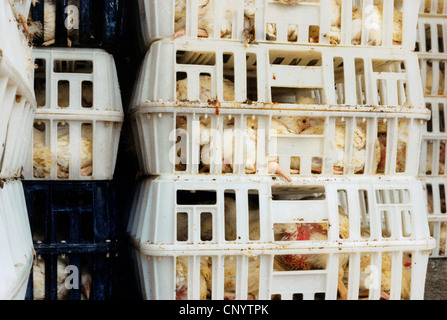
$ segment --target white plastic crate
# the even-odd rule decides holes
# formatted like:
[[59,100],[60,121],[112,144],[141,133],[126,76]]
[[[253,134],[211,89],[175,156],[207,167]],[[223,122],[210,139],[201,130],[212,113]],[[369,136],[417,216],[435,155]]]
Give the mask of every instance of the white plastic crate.
[[[347,289],[347,299],[359,300],[359,292],[363,287],[362,278],[370,276],[369,299],[379,299],[382,291],[387,291],[390,299],[411,299],[423,299],[428,255],[435,245],[429,233],[422,183],[413,178],[403,179],[295,179],[293,183],[283,183],[259,177],[252,179],[211,176],[207,178],[163,176],[143,180],[136,194],[132,208],[127,230],[139,252],[140,274],[145,299],[208,298],[219,300],[228,297],[239,299],[269,299],[273,298],[290,299],[300,296],[305,299],[336,299],[338,278],[343,279]],[[277,262],[290,257],[298,259],[311,264],[295,264],[293,270]],[[391,258],[392,266],[389,271],[380,273],[382,261],[389,264]],[[370,274],[361,262],[367,256],[371,257]],[[287,230],[297,232],[296,241],[285,235]],[[199,289],[205,279],[210,293]],[[233,265],[228,271],[226,264],[228,256]],[[318,267],[312,258],[324,260]],[[411,275],[411,283],[401,280]],[[309,228],[307,235],[298,228]],[[202,265],[209,257],[211,264]],[[411,253],[411,262],[404,260]]]
[[121,129],[124,118],[122,112],[105,111],[77,112],[59,112],[55,110],[51,112],[44,112],[47,110],[38,110],[34,119],[32,139],[33,143],[28,150],[24,175],[25,179],[32,180],[112,180],[116,162]]
[[431,236],[436,240],[436,245],[431,254],[431,258],[447,258],[446,246],[447,238],[447,222],[446,199],[446,182],[445,178],[440,178],[437,177],[433,178],[422,178],[421,180],[423,183],[427,198],[427,203],[428,219]]
[[37,48],[33,50],[37,67],[34,72],[34,88],[39,109],[44,109],[48,112],[56,110],[64,110],[68,112],[81,110],[87,114],[91,111],[111,111],[122,112],[122,104],[116,68],[113,56],[101,49],[67,48]]
[[298,108],[287,110],[268,109],[264,106],[246,105],[236,108],[223,104],[217,109],[204,107],[193,103],[177,106],[173,103],[147,103],[142,107],[136,108],[131,115],[133,134],[140,166],[144,173],[149,175],[172,174],[186,174],[281,175],[287,179],[295,176],[370,176],[375,175],[398,176],[417,176],[419,167],[419,154],[421,146],[421,137],[431,113],[427,110],[404,108],[393,112],[389,109],[367,108],[358,107],[355,112],[343,107],[317,108]]
[[418,21],[417,29],[416,46],[415,50],[422,56],[427,54],[432,57],[438,54],[443,54],[445,59],[445,54],[447,51],[446,34],[447,30],[446,17],[433,17],[419,16]]
[[[8,1],[1,1],[0,6],[0,49],[2,60],[6,60],[19,76],[22,82],[26,82],[28,86],[30,81],[33,67],[33,60],[32,50],[25,35],[22,31],[21,22],[17,21],[13,11]],[[23,8],[20,8],[20,13]]]
[[52,49],[34,49],[37,67],[34,76],[34,87],[38,107],[34,122],[32,146],[28,149],[24,177],[29,180],[57,180],[61,179],[76,180],[112,180],[115,166],[121,129],[124,116],[117,74],[113,56],[100,49],[50,48]]
[[20,17],[18,16],[21,15],[26,19],[28,16],[30,11],[32,0],[9,0],[11,7],[16,17]]
[[443,53],[443,57],[439,57],[439,55],[436,57],[420,57],[420,69],[423,89],[425,98],[438,97],[447,97],[447,91],[445,77],[445,68],[447,60],[445,55]]
[[228,0],[224,1],[210,0],[205,2],[196,0],[169,0],[165,1],[149,0],[138,0],[143,40],[147,47],[156,40],[164,38],[171,38],[180,36],[189,40],[202,37],[215,40],[226,39],[236,41],[263,43],[312,44],[350,46],[358,45],[372,47],[413,49],[416,31],[416,21],[419,9],[419,0],[387,0],[381,1],[363,0],[329,0],[301,1],[294,5],[286,4],[282,1],[264,0]]
[[242,44],[213,41],[175,41],[163,40],[154,42],[142,63],[131,103],[132,107],[138,106],[147,101],[200,101],[215,105],[214,101],[223,102],[249,102],[254,101],[282,106],[288,104],[335,105],[350,105],[355,109],[358,105],[395,107],[399,106],[424,107],[424,102],[417,54],[410,52],[382,50],[371,51],[365,48],[318,47],[282,45],[261,45],[246,47]]
[[420,3],[420,9],[419,14],[424,16],[429,15],[445,15],[446,13],[447,5],[447,1],[445,0],[422,0]]
[[2,187],[0,190],[0,254],[1,258],[0,263],[0,300],[24,300],[30,271],[33,261],[33,246],[23,189],[21,181],[2,181]]
[[0,120],[0,179],[19,177],[21,176],[27,151],[31,142],[31,134],[32,120],[36,111],[36,101],[33,93],[30,89],[29,84],[18,74],[16,69],[12,67],[9,61],[4,57],[0,57],[0,111],[1,115]]
[[447,142],[446,121],[447,120],[446,107],[447,99],[442,97],[426,97],[427,108],[431,111],[432,116],[423,130],[422,135],[422,142],[421,146],[419,171],[418,175],[421,177],[447,177],[445,170],[446,163],[445,158],[445,147]]

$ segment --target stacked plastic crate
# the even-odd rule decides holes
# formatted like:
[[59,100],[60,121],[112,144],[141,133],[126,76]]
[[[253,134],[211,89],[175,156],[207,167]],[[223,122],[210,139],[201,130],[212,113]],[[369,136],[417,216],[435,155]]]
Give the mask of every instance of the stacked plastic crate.
[[[67,300],[85,299],[100,300],[111,298],[117,277],[115,266],[120,243],[113,178],[121,129],[124,118],[120,91],[114,57],[101,46],[103,40],[106,45],[112,37],[119,42],[121,29],[105,30],[105,34],[96,34],[98,28],[91,23],[95,8],[91,1],[81,1],[76,4],[68,1],[40,1],[32,9],[33,22],[42,22],[43,39],[35,39],[33,86],[37,101],[37,111],[33,121],[33,146],[28,149],[26,165],[24,169],[26,197],[35,250],[37,254],[26,299]],[[95,1],[106,7],[105,13],[113,27],[118,24],[123,1]]]
[[293,1],[249,0],[245,1],[141,0],[139,4],[144,36],[149,49],[140,70],[131,105],[131,117],[141,169],[146,176],[141,182],[135,198],[127,230],[136,249],[135,258],[143,295],[147,299],[400,299],[423,299],[427,260],[435,244],[429,233],[421,181],[417,180],[421,139],[425,123],[431,117],[424,104],[417,54],[411,52],[414,46],[419,2],[412,0],[357,1],[347,0]]
[[30,2],[25,1],[1,1],[0,6],[0,150],[0,300],[16,299],[20,300],[24,299],[29,274],[33,260],[31,233],[27,215],[23,188],[21,178],[28,146],[31,140],[32,119],[36,109],[36,101],[30,85],[30,72],[32,68],[32,62],[31,49],[19,18],[19,14],[26,14],[29,9]]
[[447,140],[446,124],[447,116],[446,112],[447,94],[445,83],[445,73],[447,58],[445,31],[447,25],[446,2],[441,0],[433,1],[423,1],[421,4],[418,23],[418,34],[416,50],[419,56],[426,107],[432,111],[432,117],[424,129],[420,165],[420,176],[425,186],[428,204],[428,216],[431,234],[436,240],[436,247],[433,251],[431,257],[436,258],[447,257],[446,247],[447,233],[447,214],[445,202],[446,197],[445,188],[447,174],[445,170],[445,147]]

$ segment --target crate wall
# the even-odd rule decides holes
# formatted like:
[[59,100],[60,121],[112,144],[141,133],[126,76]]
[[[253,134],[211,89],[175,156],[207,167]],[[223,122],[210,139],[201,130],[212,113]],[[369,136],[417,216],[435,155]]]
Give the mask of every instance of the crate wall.
[[371,50],[363,48],[325,47],[274,45],[259,45],[246,47],[242,44],[228,44],[217,41],[180,41],[162,40],[154,43],[147,53],[141,66],[131,102],[132,108],[142,105],[145,101],[199,101],[209,105],[218,102],[251,102],[258,102],[286,107],[290,104],[321,105],[343,105],[352,106],[353,111],[357,105],[394,107],[405,106],[424,108],[423,93],[421,89],[420,72],[416,54],[408,51]]
[[391,48],[411,50],[414,44],[415,34],[415,24],[419,8],[419,1],[355,1],[347,0],[295,1],[288,4],[284,1],[262,0],[229,1],[223,2],[212,0],[204,4],[196,0],[172,0],[161,2],[154,0],[138,0],[138,8],[143,42],[148,47],[157,40],[169,38],[183,38],[191,41],[200,38],[212,40],[255,43],[337,46],[352,46]]
[[0,254],[2,258],[0,262],[0,298],[3,300],[24,300],[26,288],[28,281],[28,277],[33,261],[33,247],[30,228],[27,217],[27,212],[25,200],[23,193],[23,187],[20,181],[8,180],[2,180],[0,191]]
[[430,231],[432,236],[436,241],[436,246],[431,253],[430,258],[445,258],[445,243],[446,239],[445,232],[446,223],[445,216],[445,196],[444,192],[445,166],[445,144],[447,140],[445,125],[445,107],[447,100],[445,85],[445,65],[447,58],[445,49],[446,17],[444,13],[444,1],[430,1],[426,0],[425,5],[421,3],[421,9],[418,20],[418,40],[416,44],[416,51],[419,57],[425,102],[432,115],[423,131],[419,172],[418,176],[424,184]]
[[447,6],[444,4],[446,4],[445,0],[424,0],[420,2],[420,7],[419,16],[440,16],[445,15],[445,9]]
[[25,299],[28,300],[108,300],[112,299],[116,293],[119,276],[118,261],[118,257],[119,251],[111,246],[109,248],[99,247],[83,248],[75,250],[67,248],[47,249],[38,246],[36,249],[37,256],[30,274]]
[[33,238],[34,242],[56,247],[62,244],[68,244],[77,245],[86,244],[105,245],[116,240],[118,236],[117,213],[114,208],[115,198],[115,191],[111,181],[78,182],[36,181],[23,181],[31,227],[33,231]]
[[44,33],[44,37],[36,37],[33,42],[36,47],[50,46],[65,47],[102,48],[112,52],[118,52],[124,37],[125,25],[126,1],[120,0],[106,0],[98,1],[84,0],[77,3],[68,0],[54,1],[44,0],[46,1],[40,1],[33,5],[31,9],[31,19],[36,23],[41,23],[41,29]]
[[292,177],[345,176],[370,176],[374,175],[397,176],[416,176],[419,168],[418,158],[409,155],[419,154],[421,147],[421,136],[429,116],[428,112],[417,112],[413,109],[401,109],[397,112],[358,107],[354,113],[347,108],[337,107],[314,109],[299,108],[287,110],[270,109],[244,104],[239,108],[233,108],[221,105],[217,111],[213,108],[205,108],[198,104],[191,103],[180,107],[173,104],[153,102],[134,110],[130,118],[132,122],[133,133],[142,170],[146,175],[177,174],[275,175],[279,175],[288,180]]
[[[27,294],[27,299],[66,300],[79,300],[83,299],[100,300],[111,299],[115,290],[118,272],[117,267],[118,255],[121,248],[118,212],[116,210],[115,185],[109,181],[81,182],[37,182],[26,181],[24,184],[30,223],[32,231],[34,246],[37,255],[30,278]],[[68,290],[65,286],[65,281],[72,281],[76,277],[80,277],[79,287]],[[90,287],[90,295],[86,294],[88,278]]]
[[[8,1],[4,1],[0,6],[0,76],[0,111],[2,115],[0,122],[0,178],[4,179],[13,178],[19,178],[22,174],[25,158],[26,150],[30,141],[30,124],[36,110],[36,101],[31,88],[32,56],[31,50],[25,37],[21,30]],[[25,128],[20,135],[18,131],[21,128]]]
[[[430,238],[425,207],[423,200],[422,184],[415,179],[383,181],[364,179],[347,181],[343,179],[295,179],[294,184],[282,183],[269,179],[224,179],[214,176],[199,179],[162,176],[144,180],[136,197],[127,230],[137,251],[142,289],[146,299],[252,299],[291,298],[317,299],[323,297],[330,300],[338,297],[337,279],[346,276],[347,299],[359,299],[362,283],[359,278],[367,260],[372,268],[387,269],[385,265],[391,262],[394,267],[374,280],[381,284],[381,277],[392,283],[387,297],[385,287],[377,286],[369,287],[369,300],[384,297],[392,299],[422,299],[428,253],[434,248],[434,240]],[[349,273],[339,273],[338,262],[349,260]],[[403,274],[411,273],[411,291],[405,291],[409,282],[402,282]],[[235,277],[226,279],[227,263],[232,265],[230,273]],[[207,292],[200,289],[204,280],[209,280]],[[411,262],[404,261],[411,252]],[[320,259],[326,262],[314,262],[313,258]],[[294,261],[285,265],[281,261]]]
[[428,219],[431,235],[436,241],[436,245],[431,254],[431,258],[445,258],[447,255],[445,248],[447,237],[446,231],[447,225],[447,221],[445,201],[445,179],[441,177],[436,178],[429,178],[423,179],[424,188],[427,198],[427,203]]
[[[20,82],[25,83],[29,88],[33,68],[32,57],[32,50],[26,37],[23,31],[24,29],[18,15],[22,10],[26,11],[26,7],[19,8],[14,5],[14,9],[10,4],[10,1],[3,1],[0,5],[1,10],[0,19],[0,28],[1,32],[0,39],[0,48],[2,55],[2,60],[6,61],[12,69],[15,76],[20,79]],[[20,1],[18,0],[13,2],[21,6]]]
[[21,83],[17,82],[18,79],[11,75],[5,65],[4,60],[0,64],[0,93],[2,117],[0,121],[0,178],[4,179],[11,178],[21,178],[26,160],[27,151],[31,143],[31,131],[32,123],[36,110],[36,102],[33,94]]
[[447,56],[445,52],[445,31],[446,19],[442,15],[434,16],[420,14],[418,22],[419,41],[416,46],[417,53],[419,57],[420,67],[424,93],[424,97],[426,108],[430,110],[432,115],[431,118],[423,132],[423,139],[419,175],[422,177],[439,177],[445,175],[445,142],[446,138],[445,129],[445,111],[444,111],[447,95],[445,89],[445,64],[447,60]]
[[34,120],[32,137],[33,145],[27,151],[27,158],[24,173],[25,178],[29,180],[111,180],[114,173],[122,124],[124,117],[117,73],[113,57],[102,49],[82,49],[53,48],[49,49],[35,49],[37,68],[34,75],[34,86],[38,107]]

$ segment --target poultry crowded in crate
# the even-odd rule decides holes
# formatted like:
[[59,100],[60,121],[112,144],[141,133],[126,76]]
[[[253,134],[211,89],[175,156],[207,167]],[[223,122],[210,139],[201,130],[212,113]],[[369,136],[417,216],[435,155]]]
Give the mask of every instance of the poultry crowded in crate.
[[[32,274],[33,288],[33,300],[45,300],[45,260],[39,256],[34,262]],[[66,280],[70,273],[66,269],[69,264],[67,255],[61,255],[57,257],[57,300],[67,300],[69,297],[69,285],[66,284]],[[84,267],[81,272],[81,300],[90,300],[90,295],[92,278],[89,272]]]
[[[275,225],[274,230],[276,241],[324,241],[328,239],[328,223],[289,223]],[[327,261],[327,254],[289,254],[275,256],[273,267],[275,271],[319,270],[326,269]],[[187,300],[188,284],[188,257],[176,257],[176,300]],[[224,298],[228,300],[234,300],[237,280],[236,269],[237,257],[228,255],[224,260],[225,268],[224,286],[225,290]],[[210,297],[212,288],[212,260],[209,256],[200,257],[200,299],[205,300]],[[259,287],[260,257],[249,257],[247,297],[250,301],[258,299]],[[228,241],[236,238],[236,201],[230,197],[225,197],[225,237]],[[386,300],[390,299],[391,281],[391,258],[385,251],[382,255],[381,291],[380,298]],[[347,299],[347,289],[349,270],[349,254],[340,254],[338,276],[338,287],[339,299]],[[371,255],[365,252],[361,253],[360,272],[359,297],[368,297],[367,279],[371,274]],[[411,254],[404,252],[402,260],[402,288],[401,299],[410,299],[411,269]],[[344,211],[343,207],[339,206],[339,239],[349,239],[349,217]],[[249,229],[250,239],[260,239],[259,225],[256,221],[260,215],[256,210],[249,210]],[[201,222],[201,240],[206,241],[212,238],[211,227],[212,223],[211,214]],[[186,223],[178,223],[177,233],[180,241],[185,241],[187,237]],[[369,237],[369,231],[365,229],[361,234],[365,239]],[[318,196],[311,199],[319,199]]]
[[[287,116],[273,116],[271,120],[271,133],[278,135],[324,135],[325,123],[324,118],[293,117]],[[366,124],[359,121],[354,132],[352,163],[355,173],[363,172],[367,157],[366,150],[367,143]],[[223,168],[222,173],[233,173],[233,156],[235,127],[234,118],[224,117],[223,122],[223,133],[222,158]],[[338,119],[335,124],[335,140],[334,149],[331,156],[334,161],[334,174],[342,176],[345,162],[346,123]],[[210,167],[211,129],[211,118],[203,117],[200,121],[200,154],[201,165],[200,173],[209,172]],[[257,121],[247,117],[247,127],[245,136],[247,147],[247,153],[245,171],[248,175],[256,172]],[[376,174],[384,173],[386,162],[387,140],[387,125],[384,121],[380,121],[378,127],[378,137],[375,142],[375,162]],[[408,142],[408,121],[402,119],[398,124],[399,132],[397,149],[396,172],[405,172],[406,152]],[[278,174],[290,182],[289,174],[299,174],[300,164],[300,157],[291,157],[290,172],[285,172],[280,168],[277,157],[270,157],[269,162],[269,174]],[[312,161],[312,173],[321,175],[323,163],[321,158],[314,157]],[[185,133],[187,129],[187,120],[185,116],[178,116],[177,121],[177,129]],[[184,171],[185,159],[181,159],[180,163],[175,166],[178,171]],[[431,165],[430,158],[427,158],[427,166]]]
[[[271,129],[274,134],[281,135],[323,135],[325,126],[324,119],[320,118],[273,116],[271,122]],[[358,123],[354,133],[354,153],[351,159],[356,173],[363,172],[366,159],[366,123]],[[234,118],[225,118],[223,125],[225,133],[223,137],[223,162],[224,166],[223,173],[232,172],[234,122]],[[211,118],[202,118],[200,122],[200,137],[202,172],[209,171],[210,160]],[[345,123],[338,120],[336,124],[334,156],[335,163],[334,168],[335,174],[343,174],[345,143]],[[256,158],[257,122],[253,119],[247,119],[247,147],[251,152],[247,152],[247,160],[246,173],[256,173]],[[384,172],[386,157],[387,125],[383,120],[378,125],[378,138],[375,144],[375,165],[378,174]],[[400,120],[398,125],[399,131],[397,155],[397,172],[405,172],[406,150],[408,143],[408,121]],[[202,75],[200,79],[200,88],[199,97],[201,101],[212,101],[211,82],[211,77]],[[187,79],[177,80],[177,99],[181,101],[186,100],[187,94]],[[225,101],[230,101],[234,99],[234,83],[225,78],[223,89]],[[290,181],[290,177],[278,167],[278,159],[269,159],[269,173],[278,174]],[[177,120],[176,129],[187,132],[187,118],[180,116]],[[317,174],[322,172],[322,164],[321,159],[313,158],[312,171]],[[292,158],[291,174],[299,174],[300,158]],[[300,101],[312,102],[313,98],[301,96]],[[177,170],[182,171],[185,161],[177,165]]]
[[[33,132],[34,137],[33,142],[33,175],[37,178],[44,178],[50,174],[53,164],[57,161],[57,178],[69,178],[69,167],[71,155],[70,146],[70,132],[68,124],[58,126],[57,137],[57,153],[55,154],[45,145],[45,132],[38,129],[38,123]],[[81,176],[90,176],[92,173],[92,164],[93,144],[92,125],[83,125],[81,132],[81,144],[80,148],[81,156]]]
[[[207,0],[198,0],[198,37],[209,37],[213,32],[215,10],[213,6],[214,2]],[[371,22],[375,27],[370,30],[367,44],[373,46],[382,46],[383,5],[382,1],[375,0],[372,8]],[[341,43],[341,0],[331,0],[331,31],[324,36],[330,38],[330,43],[336,45]],[[223,7],[219,13],[222,21],[220,33],[221,38],[231,38],[233,16],[237,9],[237,3],[234,1],[227,1],[222,3]],[[249,0],[244,2],[244,35],[249,41],[253,40],[254,34],[254,21],[256,10],[255,0]],[[363,10],[362,6],[353,6],[352,11],[352,21],[351,44],[356,45],[361,45],[362,29],[363,22],[362,19]],[[175,32],[172,38],[177,38],[185,35],[186,13],[186,0],[177,0],[175,6]],[[403,16],[401,11],[394,7],[393,22],[393,45],[400,45],[402,42],[402,24]],[[268,23],[266,27],[266,40],[272,41],[276,41],[276,25],[272,23]],[[311,26],[309,29],[309,43],[319,43],[319,26]],[[298,38],[298,25],[289,25],[287,41],[296,42]],[[293,1],[279,0],[275,0],[281,3],[291,5],[296,5],[302,2],[313,3],[320,3],[320,0]],[[396,1],[396,5],[401,5],[401,1]]]
[[[34,39],[43,39],[43,46],[49,46],[55,44],[56,32],[56,4],[57,0],[39,0],[43,2],[44,8],[43,26],[41,21],[32,21],[30,18],[28,21],[28,29],[30,36]],[[73,42],[76,42],[79,38],[79,29],[73,28],[67,28],[67,46],[71,47]],[[68,0],[67,6],[71,6],[73,5],[79,8],[80,6],[80,0]],[[34,0],[34,2],[39,2],[36,0]]]

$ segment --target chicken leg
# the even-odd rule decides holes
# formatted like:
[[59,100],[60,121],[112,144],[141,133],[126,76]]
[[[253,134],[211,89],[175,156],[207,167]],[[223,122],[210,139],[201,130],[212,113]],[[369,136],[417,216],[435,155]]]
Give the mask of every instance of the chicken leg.
[[280,168],[278,162],[274,161],[270,161],[268,165],[268,173],[271,174],[277,174],[281,176],[289,182],[292,182],[291,178]]
[[338,285],[338,290],[340,297],[338,300],[347,300],[348,291],[346,287],[341,278],[339,278]]
[[26,18],[22,15],[24,14],[19,14],[19,19],[26,33],[28,34],[30,33],[29,30]]
[[[43,42],[42,46],[49,46],[55,44],[56,39],[51,39],[51,40]],[[68,36],[67,38],[67,47],[72,47],[72,42],[70,38]]]

